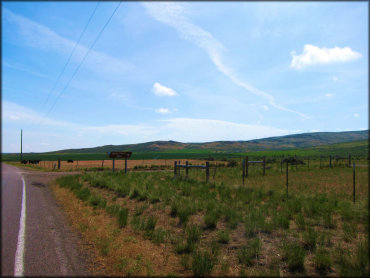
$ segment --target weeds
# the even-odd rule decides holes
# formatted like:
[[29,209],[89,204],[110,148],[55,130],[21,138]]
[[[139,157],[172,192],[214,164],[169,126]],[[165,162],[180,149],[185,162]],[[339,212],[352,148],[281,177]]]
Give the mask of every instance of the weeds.
[[194,253],[193,258],[192,267],[193,275],[202,277],[205,276],[210,275],[214,267],[214,263],[209,253],[205,252],[203,253],[199,251],[198,251]]
[[247,246],[244,246],[239,250],[238,255],[239,262],[245,265],[246,266],[252,266],[254,263],[254,258],[255,260],[258,256],[261,248],[261,242],[259,238],[255,238],[251,240]]
[[122,228],[126,226],[127,224],[128,214],[128,210],[127,208],[123,208],[119,210],[118,215],[118,223],[120,228]]

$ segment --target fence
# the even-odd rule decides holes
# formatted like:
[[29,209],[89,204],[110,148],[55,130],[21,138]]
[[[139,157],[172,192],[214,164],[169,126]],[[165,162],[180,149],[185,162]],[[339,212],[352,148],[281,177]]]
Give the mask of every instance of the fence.
[[183,168],[185,168],[186,176],[186,180],[188,177],[188,172],[189,168],[198,168],[205,169],[206,177],[206,181],[208,184],[209,178],[209,162],[207,161],[205,166],[203,165],[189,165],[188,161],[187,160],[185,165],[177,164],[177,161],[175,161],[174,164],[174,178],[176,178],[178,174],[177,170],[180,170],[181,166]]

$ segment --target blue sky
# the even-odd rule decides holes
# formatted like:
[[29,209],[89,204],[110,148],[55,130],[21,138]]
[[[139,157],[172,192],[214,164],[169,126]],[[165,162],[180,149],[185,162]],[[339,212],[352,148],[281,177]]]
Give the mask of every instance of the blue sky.
[[[203,142],[221,140],[244,140],[306,132],[359,130],[368,128],[368,2],[121,2],[2,2],[2,152],[20,152],[20,130],[23,129],[23,152],[32,152],[146,142],[156,140],[173,140],[183,142]],[[86,25],[86,30],[78,41]],[[106,24],[104,31],[98,35]]]

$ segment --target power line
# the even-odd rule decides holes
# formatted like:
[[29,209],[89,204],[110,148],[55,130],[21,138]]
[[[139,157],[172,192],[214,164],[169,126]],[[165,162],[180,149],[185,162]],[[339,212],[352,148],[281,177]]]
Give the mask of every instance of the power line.
[[74,53],[76,48],[84,34],[93,17],[94,16],[98,6],[100,4],[100,0],[99,0],[93,11],[93,12],[88,20],[88,21],[80,35],[78,39],[73,48],[73,49],[68,58],[67,61],[62,69],[62,70],[54,83],[52,88],[49,93],[46,100],[43,104],[40,110],[34,118],[34,119],[32,122],[37,118],[44,108],[50,97],[55,88],[64,72],[72,57]]
[[51,111],[52,110],[59,99],[60,97],[64,92],[67,88],[74,77],[77,73],[83,63],[94,46],[102,34],[112,18],[120,6],[122,2],[120,0],[120,2],[115,9],[111,15],[108,20],[103,27],[85,55],[76,69],[64,88],[63,89],[59,94],[55,100],[53,104],[45,115],[44,117],[46,117]]

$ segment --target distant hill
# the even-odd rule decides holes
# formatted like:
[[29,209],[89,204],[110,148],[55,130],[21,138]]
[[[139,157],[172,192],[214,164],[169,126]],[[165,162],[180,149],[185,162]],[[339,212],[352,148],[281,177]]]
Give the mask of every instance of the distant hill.
[[247,141],[220,141],[201,143],[184,143],[173,141],[156,141],[136,144],[116,145],[108,145],[92,148],[70,149],[62,150],[48,153],[104,153],[114,151],[152,152],[159,152],[195,150],[226,152],[230,153],[235,152],[265,151],[274,150],[287,150],[300,148],[313,147],[324,145],[350,142],[364,140],[368,140],[369,136],[369,130],[362,131],[334,132],[321,132],[297,134],[284,136],[266,138]]

